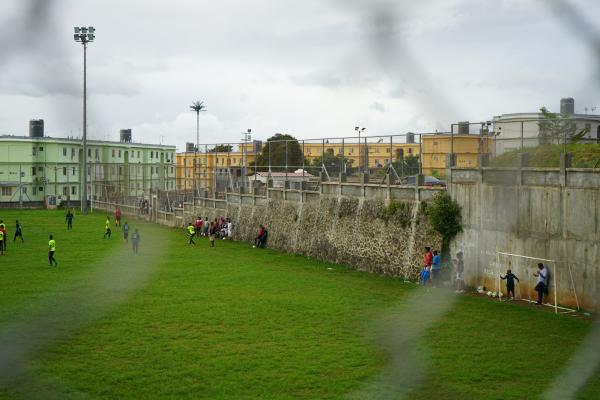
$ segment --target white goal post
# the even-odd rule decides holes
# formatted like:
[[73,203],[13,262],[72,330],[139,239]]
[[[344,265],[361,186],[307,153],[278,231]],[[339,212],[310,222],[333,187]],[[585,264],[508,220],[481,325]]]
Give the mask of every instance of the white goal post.
[[[554,307],[555,313],[558,314],[560,308],[564,314],[565,313],[574,312],[580,309],[578,298],[576,291],[571,268],[568,262],[563,262],[552,259],[546,259],[499,251],[496,251],[496,264],[498,268],[498,293],[501,293],[501,288],[502,286],[501,281],[502,267],[500,263],[501,258],[510,258],[512,257],[527,260],[538,261],[544,263],[548,263],[552,268],[552,273],[551,277],[553,289],[554,304],[549,303],[543,304],[547,306]],[[558,305],[557,296],[557,264],[562,264],[566,264],[568,271],[573,292],[577,307],[577,310],[571,308],[563,307]],[[520,300],[531,302],[535,302],[530,298],[525,300],[520,294]],[[500,295],[498,299],[502,299]]]

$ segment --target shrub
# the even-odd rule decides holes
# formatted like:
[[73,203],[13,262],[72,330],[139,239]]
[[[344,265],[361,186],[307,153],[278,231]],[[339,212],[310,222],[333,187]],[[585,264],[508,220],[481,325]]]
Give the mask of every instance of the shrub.
[[435,231],[439,233],[442,237],[444,244],[448,244],[458,233],[462,232],[462,224],[461,209],[459,204],[451,198],[451,196],[446,192],[440,192],[434,196],[432,200],[424,210],[426,211],[430,224]]
[[411,204],[399,201],[392,201],[388,206],[383,209],[382,214],[382,219],[388,222],[398,223],[403,228],[410,226],[412,217],[412,206]]

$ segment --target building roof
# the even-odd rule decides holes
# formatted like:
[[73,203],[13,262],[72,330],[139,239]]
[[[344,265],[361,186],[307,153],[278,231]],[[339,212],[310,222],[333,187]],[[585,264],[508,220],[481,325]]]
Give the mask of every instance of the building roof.
[[[307,172],[301,173],[303,172],[288,172],[287,174],[284,172],[270,172],[271,177],[306,177],[313,177],[315,176]],[[267,172],[257,172],[256,175],[263,177],[268,177],[269,173]]]
[[[81,142],[81,138],[58,138],[46,136],[42,137],[19,136],[11,135],[0,135],[0,141],[10,141],[41,142],[73,143],[80,144]],[[88,139],[88,145],[102,145],[125,146],[151,147],[174,150],[176,146],[171,145],[153,144],[134,142],[106,141],[104,140]]]

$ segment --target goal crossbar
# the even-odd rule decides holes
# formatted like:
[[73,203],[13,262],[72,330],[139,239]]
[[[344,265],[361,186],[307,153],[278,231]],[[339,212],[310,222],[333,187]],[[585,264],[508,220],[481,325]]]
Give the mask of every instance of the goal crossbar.
[[[556,315],[559,309],[566,310],[564,313],[576,312],[575,309],[559,306],[557,302],[557,286],[556,263],[565,263],[567,266],[576,303],[579,310],[580,309],[577,294],[575,288],[572,272],[569,263],[552,259],[547,259],[522,255],[518,254],[499,251],[496,251],[496,261],[499,273],[498,276],[498,292],[501,293],[501,280],[500,276],[501,272],[500,260],[500,256],[513,257],[544,262],[551,263],[553,270],[552,276],[554,300],[554,304],[547,303],[543,305],[554,307]],[[533,300],[520,298],[521,300],[533,303]],[[501,297],[499,297],[500,301]]]

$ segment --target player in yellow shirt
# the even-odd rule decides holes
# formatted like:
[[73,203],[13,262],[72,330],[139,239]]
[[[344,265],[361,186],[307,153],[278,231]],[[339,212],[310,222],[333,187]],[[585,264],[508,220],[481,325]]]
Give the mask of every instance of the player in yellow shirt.
[[54,255],[56,248],[56,243],[52,235],[50,235],[48,244],[49,246],[48,258],[49,260],[50,266],[52,266],[54,261],[54,266],[58,266],[58,263],[54,257]]
[[105,224],[105,233],[103,237],[103,238],[110,237],[111,237],[110,221],[110,217],[109,219],[108,215]]
[[195,245],[195,243],[193,239],[196,233],[194,225],[190,222],[188,225],[187,229],[189,236],[189,243],[187,244]]

